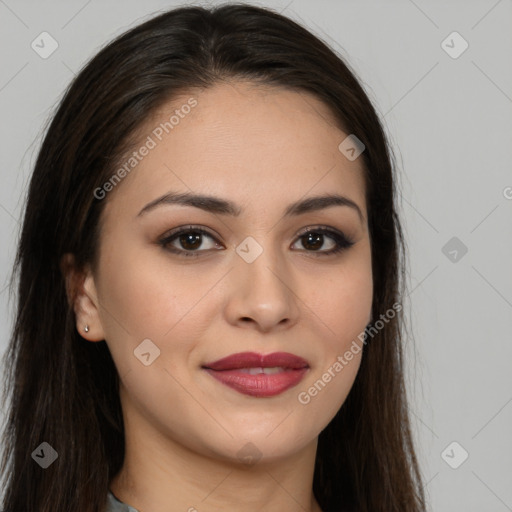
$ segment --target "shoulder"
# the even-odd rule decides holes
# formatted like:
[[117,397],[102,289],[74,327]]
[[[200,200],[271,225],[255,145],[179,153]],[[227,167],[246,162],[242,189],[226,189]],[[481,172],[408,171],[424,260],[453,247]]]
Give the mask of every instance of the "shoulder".
[[122,502],[115,497],[109,489],[107,496],[107,500],[106,507],[104,512],[139,512],[138,510]]

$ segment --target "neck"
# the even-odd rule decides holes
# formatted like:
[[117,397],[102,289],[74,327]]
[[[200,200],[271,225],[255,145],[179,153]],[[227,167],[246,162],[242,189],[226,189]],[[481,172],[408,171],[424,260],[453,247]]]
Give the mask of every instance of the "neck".
[[[312,492],[313,474],[317,443],[317,438],[301,450],[284,459],[268,460],[263,457],[252,465],[230,460],[211,457],[192,450],[160,434],[139,419],[139,424],[135,427],[135,420],[125,422],[125,456],[122,468],[110,484],[110,489],[118,499],[142,512],[170,512],[174,511],[205,512],[222,510],[226,512],[258,512],[322,512]],[[137,432],[136,440],[131,434]]]

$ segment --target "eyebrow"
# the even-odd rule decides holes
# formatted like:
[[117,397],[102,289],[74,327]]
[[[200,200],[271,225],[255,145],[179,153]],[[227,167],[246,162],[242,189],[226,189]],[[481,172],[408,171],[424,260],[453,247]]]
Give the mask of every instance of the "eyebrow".
[[[137,215],[140,216],[160,206],[177,204],[178,205],[195,207],[211,213],[235,216],[239,216],[242,211],[241,207],[228,200],[213,196],[189,193],[189,192],[184,193],[170,192],[145,205]],[[364,216],[359,206],[352,200],[344,196],[336,194],[327,194],[329,195],[315,196],[311,197],[294,202],[287,207],[284,213],[284,217],[296,216],[305,213],[316,211],[335,206],[346,206],[356,211],[362,223],[366,222]]]

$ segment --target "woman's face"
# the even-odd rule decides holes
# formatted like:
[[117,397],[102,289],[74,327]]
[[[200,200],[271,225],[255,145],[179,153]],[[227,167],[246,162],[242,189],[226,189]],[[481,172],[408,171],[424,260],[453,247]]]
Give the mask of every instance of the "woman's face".
[[[358,370],[362,353],[353,347],[370,319],[373,287],[362,158],[350,160],[337,148],[349,134],[336,128],[326,106],[309,94],[236,82],[172,100],[144,125],[133,161],[125,166],[125,178],[106,184],[98,269],[84,283],[94,307],[83,323],[90,324],[90,332],[81,334],[91,341],[105,339],[119,373],[124,422],[133,430],[210,457],[239,460],[246,456],[268,460],[291,455],[313,443],[346,399]],[[246,370],[207,370],[208,364],[239,352],[266,355],[277,352],[293,354],[308,363],[302,370],[289,359],[267,360],[267,366],[280,366],[273,374],[252,375]],[[355,205],[309,202],[309,198],[340,195]],[[171,200],[174,195],[215,197],[183,204]],[[260,367],[259,361],[240,359],[240,366]],[[304,204],[287,214],[287,210],[296,203]],[[354,244],[345,248],[343,235]]]

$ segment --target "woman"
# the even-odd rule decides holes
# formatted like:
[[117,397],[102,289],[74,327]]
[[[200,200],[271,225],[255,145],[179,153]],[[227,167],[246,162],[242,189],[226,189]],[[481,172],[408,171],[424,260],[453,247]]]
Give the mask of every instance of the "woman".
[[401,346],[403,275],[402,233],[395,208],[395,189],[391,154],[376,112],[353,74],[332,50],[301,26],[269,9],[233,4],[214,8],[186,7],[166,12],[126,32],[99,52],[74,79],[55,114],[44,139],[31,180],[15,269],[19,281],[16,323],[6,358],[5,395],[12,398],[4,438],[5,512],[214,510],[275,511],[422,511],[426,507],[407,414]]

